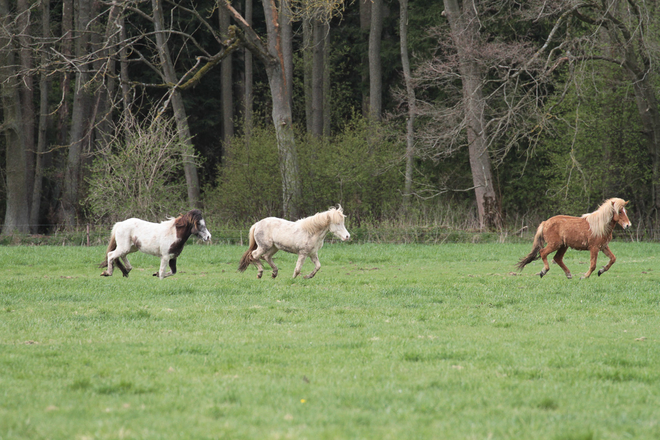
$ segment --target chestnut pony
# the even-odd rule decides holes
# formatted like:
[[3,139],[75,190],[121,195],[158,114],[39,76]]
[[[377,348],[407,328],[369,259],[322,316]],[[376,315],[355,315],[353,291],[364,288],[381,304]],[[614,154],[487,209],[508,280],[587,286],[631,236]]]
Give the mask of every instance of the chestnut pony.
[[[520,271],[529,263],[540,258],[544,261],[544,268],[539,274],[542,278],[549,270],[548,255],[556,251],[554,260],[564,271],[568,279],[572,278],[570,271],[563,262],[563,256],[569,247],[578,250],[590,250],[590,269],[580,278],[588,278],[596,267],[598,252],[602,251],[610,259],[607,265],[598,271],[598,277],[608,270],[616,260],[608,245],[612,238],[612,232],[617,222],[624,230],[631,226],[625,207],[629,203],[619,198],[612,198],[607,200],[594,212],[578,217],[562,215],[555,216],[541,223],[538,228],[534,238],[532,251],[525,257],[520,260],[517,266]],[[548,246],[543,247],[544,241]]]
[[[98,266],[107,268],[101,276],[112,276],[114,264],[118,267],[126,278],[132,267],[127,258],[127,254],[139,251],[161,258],[159,271],[153,274],[161,279],[173,275],[177,272],[176,261],[190,235],[195,235],[205,241],[210,240],[211,234],[206,227],[201,211],[195,209],[176,218],[171,218],[160,223],[152,223],[137,218],[133,218],[117,223],[113,226],[111,236],[106,253],[106,260]],[[169,263],[170,271],[165,272]]]

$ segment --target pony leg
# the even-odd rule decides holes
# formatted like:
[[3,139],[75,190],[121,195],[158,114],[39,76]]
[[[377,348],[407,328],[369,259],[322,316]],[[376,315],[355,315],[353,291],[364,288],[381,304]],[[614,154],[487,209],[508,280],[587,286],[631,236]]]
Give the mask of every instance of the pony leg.
[[315,254],[310,254],[310,258],[315,265],[315,269],[308,275],[307,275],[303,278],[308,279],[309,279],[313,278],[320,268],[321,266],[320,262],[318,258],[318,253],[313,253]]
[[607,265],[602,268],[597,272],[598,276],[602,275],[605,272],[610,269],[611,266],[615,263],[616,259],[616,258],[607,245],[601,250],[605,253],[605,255],[610,259]]
[[563,262],[563,257],[565,254],[568,248],[567,246],[563,246],[558,250],[553,259],[562,269],[565,273],[567,278],[570,279],[572,278],[572,275],[567,267]]
[[296,278],[300,273],[304,262],[307,256],[306,254],[299,254],[299,255],[294,272],[293,277],[294,278]]
[[277,248],[273,248],[268,252],[263,255],[263,257],[270,266],[271,266],[272,270],[272,278],[276,278],[278,274],[278,268],[274,263],[272,256],[277,252]]
[[542,278],[549,270],[549,264],[547,260],[548,255],[555,251],[561,247],[561,245],[554,243],[548,243],[548,245],[540,251],[540,256],[544,264],[544,268],[542,270],[538,275]]
[[585,278],[589,278],[589,277],[594,270],[595,270],[597,262],[597,258],[599,250],[597,247],[592,247],[590,250],[590,267],[588,271],[581,278],[581,279]]
[[116,259],[121,257],[121,253],[120,255],[115,249],[115,251],[111,251],[107,253],[107,268],[106,270],[102,272],[101,276],[105,276],[107,277],[112,276],[114,268],[113,264]]
[[263,273],[263,266],[261,262],[260,263],[260,258],[262,257],[265,252],[264,248],[258,245],[257,249],[252,252],[252,256],[253,262],[257,267],[258,271],[257,278],[261,280]]
[[126,276],[133,268],[128,259],[127,260],[127,255],[126,255],[121,258],[124,264],[126,271]]
[[168,266],[170,259],[166,257],[162,257],[161,260],[160,267],[159,271],[153,274],[153,276],[158,276],[161,280],[169,276],[173,275],[173,273],[171,272],[166,273],[166,270]]

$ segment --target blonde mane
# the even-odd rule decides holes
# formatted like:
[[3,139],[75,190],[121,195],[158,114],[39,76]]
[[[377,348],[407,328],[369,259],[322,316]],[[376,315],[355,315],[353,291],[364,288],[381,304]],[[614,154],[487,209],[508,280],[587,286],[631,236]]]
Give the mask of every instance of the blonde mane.
[[345,216],[342,209],[340,204],[338,208],[331,207],[328,211],[315,214],[315,215],[296,221],[302,229],[312,235],[327,228],[332,224],[343,224]]
[[592,236],[596,237],[600,237],[604,235],[608,232],[608,227],[614,215],[620,213],[622,208],[624,207],[626,203],[623,199],[617,198],[613,198],[606,200],[595,212],[581,216],[586,219],[592,232]]

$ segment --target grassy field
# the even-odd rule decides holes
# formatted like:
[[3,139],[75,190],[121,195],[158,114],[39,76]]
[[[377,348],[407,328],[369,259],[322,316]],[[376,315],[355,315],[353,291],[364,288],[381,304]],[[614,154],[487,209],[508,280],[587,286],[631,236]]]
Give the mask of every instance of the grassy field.
[[[159,267],[157,258],[134,253],[131,277],[102,278],[96,266],[103,258],[104,247],[0,247],[0,439],[512,439],[656,439],[660,437],[660,244],[612,242],[618,261],[604,276],[567,280],[555,264],[545,278],[539,279],[540,261],[530,264],[521,275],[514,272],[515,262],[530,250],[531,244],[360,245],[328,244],[320,251],[322,269],[313,280],[291,279],[296,257],[279,252],[280,277],[272,280],[269,271],[258,281],[254,267],[242,275],[235,271],[244,247],[187,245],[178,261],[179,274],[161,281],[151,275]],[[569,251],[565,260],[575,276],[586,271],[589,257],[587,252]],[[601,253],[599,268],[607,261]],[[303,272],[312,271],[308,260]]]

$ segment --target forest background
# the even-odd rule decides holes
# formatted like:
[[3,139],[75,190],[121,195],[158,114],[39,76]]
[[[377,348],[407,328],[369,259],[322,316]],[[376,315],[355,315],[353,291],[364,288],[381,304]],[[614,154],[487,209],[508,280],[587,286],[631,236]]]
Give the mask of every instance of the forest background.
[[1,169],[0,206],[3,234],[22,233],[45,234],[89,224],[104,226],[134,215],[154,222],[198,206],[215,225],[245,226],[266,215],[297,219],[341,202],[352,224],[437,225],[466,230],[519,231],[555,214],[585,214],[610,197],[630,199],[629,212],[637,238],[656,239],[660,236],[660,115],[657,98],[659,65],[660,19],[657,2],[641,0],[352,0],[249,0],[229,2],[222,0],[0,0]]

